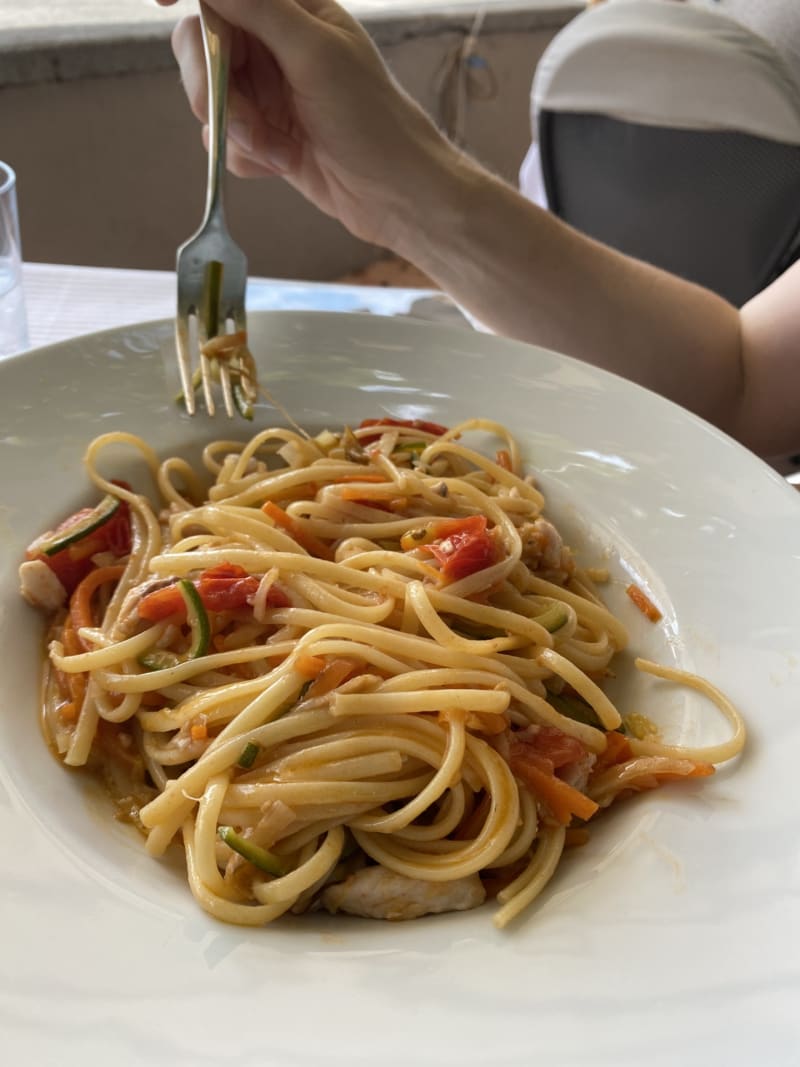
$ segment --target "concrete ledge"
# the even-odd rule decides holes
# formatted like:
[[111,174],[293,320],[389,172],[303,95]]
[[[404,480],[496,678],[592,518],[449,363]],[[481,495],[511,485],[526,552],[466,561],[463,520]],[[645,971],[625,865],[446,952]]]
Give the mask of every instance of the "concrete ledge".
[[[143,9],[143,18],[131,18],[135,12],[128,1],[107,7],[104,20],[80,23],[80,5],[68,0],[48,0],[46,24],[33,22],[32,6],[19,0],[6,0],[0,19],[0,87],[27,85],[164,71],[175,69],[169,39],[179,9]],[[499,33],[527,32],[558,29],[585,8],[585,0],[523,0],[480,3],[475,0],[433,7],[421,0],[415,3],[404,0],[356,0],[346,6],[362,21],[381,48],[413,38],[435,36],[446,33],[469,33],[480,8],[486,12],[480,33],[482,37]]]

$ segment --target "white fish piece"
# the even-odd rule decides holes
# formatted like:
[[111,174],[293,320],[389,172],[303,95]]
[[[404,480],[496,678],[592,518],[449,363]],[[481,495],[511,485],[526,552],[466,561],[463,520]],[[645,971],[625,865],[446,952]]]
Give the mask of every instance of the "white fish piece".
[[523,539],[527,554],[544,569],[556,569],[560,568],[562,560],[563,541],[556,527],[550,522],[542,517],[538,517],[533,523],[525,524],[523,531]]
[[559,777],[574,788],[581,792],[585,792],[587,788],[590,774],[593,767],[596,761],[596,756],[592,753],[587,752],[585,756],[559,771]]
[[66,590],[57,576],[43,560],[31,560],[22,563],[19,568],[20,591],[23,597],[34,607],[42,608],[49,613],[53,613],[63,606],[67,598]]
[[433,882],[409,878],[380,866],[368,866],[350,875],[345,881],[326,888],[321,897],[321,906],[333,914],[340,911],[357,916],[395,921],[417,918],[427,914],[466,910],[479,906],[485,901],[486,893],[478,875],[474,874],[449,882]]

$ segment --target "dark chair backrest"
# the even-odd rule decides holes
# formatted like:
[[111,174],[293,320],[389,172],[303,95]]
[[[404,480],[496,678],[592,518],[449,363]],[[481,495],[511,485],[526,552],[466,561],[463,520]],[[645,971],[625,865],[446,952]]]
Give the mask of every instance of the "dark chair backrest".
[[549,209],[568,223],[611,246],[708,287],[739,306],[787,268],[800,255],[800,88],[770,45],[723,15],[664,0],[628,0],[591,9],[564,29],[545,52],[534,84],[533,103],[542,173]]
[[549,209],[577,229],[624,252],[710,288],[739,307],[776,277],[800,254],[800,147],[733,131],[671,129],[619,120],[605,115],[541,111],[539,117],[539,144]]

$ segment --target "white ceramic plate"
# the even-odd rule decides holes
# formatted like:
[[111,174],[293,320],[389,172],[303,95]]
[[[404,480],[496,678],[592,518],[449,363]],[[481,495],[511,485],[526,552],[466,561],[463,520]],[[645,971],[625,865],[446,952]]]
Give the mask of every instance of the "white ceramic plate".
[[[257,1065],[548,1065],[789,1065],[800,1058],[798,950],[800,885],[798,808],[800,605],[800,509],[796,495],[760,461],[705,424],[643,390],[563,357],[461,330],[359,316],[280,312],[252,316],[251,329],[264,380],[301,423],[332,426],[381,413],[452,422],[478,413],[507,423],[517,432],[554,501],[553,511],[590,556],[608,555],[616,578],[610,592],[643,651],[708,675],[742,707],[750,727],[750,745],[739,765],[696,787],[670,787],[632,800],[600,822],[589,846],[571,853],[542,899],[511,930],[495,932],[489,908],[400,925],[314,916],[253,931],[222,926],[198,911],[176,865],[150,860],[134,832],[114,821],[104,800],[49,756],[38,728],[37,679],[41,654],[41,621],[17,597],[16,566],[28,540],[90,496],[80,461],[88,439],[113,427],[133,430],[167,453],[232,431],[230,424],[179,416],[164,385],[172,327],[159,323],[96,334],[0,364],[0,842],[0,1040],[5,1064]],[[678,733],[719,733],[715,711],[698,698],[661,682],[641,688],[622,670],[620,701],[648,711]],[[664,625],[648,625],[620,592],[627,573],[646,583],[666,612]],[[265,409],[257,424],[281,421]]]

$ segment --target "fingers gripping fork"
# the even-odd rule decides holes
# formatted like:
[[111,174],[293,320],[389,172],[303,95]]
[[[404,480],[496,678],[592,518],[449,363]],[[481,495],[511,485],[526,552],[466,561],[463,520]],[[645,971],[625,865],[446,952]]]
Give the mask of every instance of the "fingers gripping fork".
[[255,389],[252,358],[247,349],[245,300],[247,277],[247,259],[228,233],[223,206],[228,79],[230,62],[230,27],[201,2],[200,13],[209,90],[209,131],[207,191],[204,216],[199,230],[177,250],[177,290],[176,345],[182,393],[189,415],[196,412],[198,389],[209,416],[215,414],[217,385],[221,391],[226,414],[231,418],[237,409],[250,418]]

